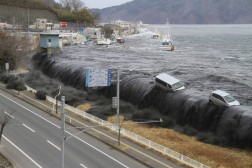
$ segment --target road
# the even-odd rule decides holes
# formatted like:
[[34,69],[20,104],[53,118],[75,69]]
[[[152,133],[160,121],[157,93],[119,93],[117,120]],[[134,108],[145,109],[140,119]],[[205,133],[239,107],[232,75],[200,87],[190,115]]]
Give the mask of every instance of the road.
[[[60,137],[61,134],[60,129],[60,121],[52,116],[40,110],[29,104],[28,104],[13,96],[0,90],[0,109],[4,109],[8,113],[13,112],[15,113],[11,114],[12,118],[4,130],[1,145],[1,152],[7,155],[10,160],[16,168],[20,167],[31,168],[55,168],[60,167],[61,160]],[[97,168],[101,167],[108,168],[125,168],[129,167],[136,168],[145,167],[147,166],[111,147],[92,137],[84,133],[78,135],[78,137],[71,138],[65,141],[65,168]],[[79,131],[68,125],[66,125],[67,135],[73,134]]]

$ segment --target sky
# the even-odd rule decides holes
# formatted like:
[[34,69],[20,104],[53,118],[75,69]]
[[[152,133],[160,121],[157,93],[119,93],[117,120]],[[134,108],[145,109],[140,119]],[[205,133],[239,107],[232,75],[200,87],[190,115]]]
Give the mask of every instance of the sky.
[[108,7],[113,6],[120,5],[127,2],[131,1],[133,0],[82,0],[85,4],[86,7],[91,8],[99,8],[99,9]]

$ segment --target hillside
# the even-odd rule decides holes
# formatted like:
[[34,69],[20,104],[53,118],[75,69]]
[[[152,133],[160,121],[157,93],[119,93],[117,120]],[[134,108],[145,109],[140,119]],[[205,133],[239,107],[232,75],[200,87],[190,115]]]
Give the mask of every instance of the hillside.
[[161,24],[165,23],[167,17],[169,17],[169,21],[173,24],[247,24],[252,23],[252,0],[188,0],[136,0],[117,6],[101,9],[93,9],[93,11],[101,14],[103,21],[115,20],[119,19],[129,21],[137,21],[141,20],[145,23],[154,24]]
[[10,24],[12,24],[15,17],[15,20],[16,24],[23,25],[27,25],[29,17],[29,24],[33,24],[36,19],[39,18],[46,18],[51,21],[56,21],[58,20],[58,16],[56,11],[52,8],[42,3],[37,1],[27,0],[11,0],[13,1],[7,0],[1,0],[0,3],[0,22],[6,22]]
[[[29,23],[32,24],[36,21],[37,18],[46,18],[50,21],[56,21],[58,20],[58,16],[55,14],[47,10],[31,9],[29,9],[29,13],[27,8],[23,8],[12,6],[10,6],[0,5],[0,11],[1,21],[4,22],[11,24],[13,23],[13,19],[15,16],[15,20],[16,24],[21,25],[27,25],[28,21],[28,12],[29,14]],[[11,12],[11,11],[15,11],[16,12]]]

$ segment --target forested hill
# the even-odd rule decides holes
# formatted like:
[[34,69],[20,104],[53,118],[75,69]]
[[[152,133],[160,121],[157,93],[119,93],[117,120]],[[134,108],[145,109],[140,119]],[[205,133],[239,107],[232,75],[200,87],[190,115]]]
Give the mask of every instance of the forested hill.
[[99,12],[102,17],[102,21],[115,20],[119,19],[129,21],[137,21],[141,20],[145,23],[154,24],[163,24],[166,22],[166,18],[169,17],[170,23],[175,24],[252,24],[252,0],[133,0],[133,1],[117,6],[101,9],[92,9],[96,12]]

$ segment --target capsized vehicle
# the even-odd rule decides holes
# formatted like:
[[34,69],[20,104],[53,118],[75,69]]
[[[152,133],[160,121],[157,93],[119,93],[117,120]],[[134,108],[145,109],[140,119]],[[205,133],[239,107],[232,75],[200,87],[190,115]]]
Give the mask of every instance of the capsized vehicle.
[[216,91],[211,92],[209,97],[209,101],[214,104],[218,106],[224,106],[228,107],[231,106],[240,105],[240,103],[233,97],[228,93],[224,91],[220,90],[214,90]]
[[171,91],[172,92],[176,92],[174,91],[185,89],[184,83],[183,83],[178,79],[176,79],[176,78],[165,73],[162,73],[158,75],[155,78],[155,85],[165,90]]

